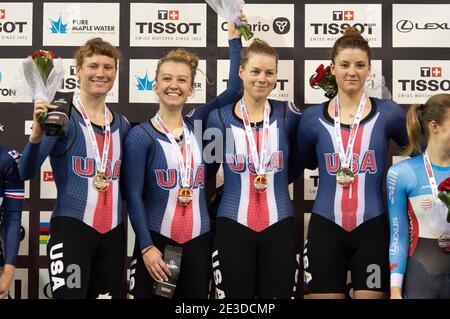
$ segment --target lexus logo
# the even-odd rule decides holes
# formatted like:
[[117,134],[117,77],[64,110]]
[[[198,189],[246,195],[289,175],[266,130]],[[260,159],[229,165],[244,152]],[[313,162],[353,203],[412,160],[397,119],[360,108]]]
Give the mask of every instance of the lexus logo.
[[277,18],[273,21],[273,29],[275,33],[280,34],[285,34],[289,32],[290,30],[290,22],[287,18],[281,17]]
[[407,20],[401,20],[397,23],[396,27],[399,32],[406,33],[410,32],[414,27],[413,23],[411,21]]

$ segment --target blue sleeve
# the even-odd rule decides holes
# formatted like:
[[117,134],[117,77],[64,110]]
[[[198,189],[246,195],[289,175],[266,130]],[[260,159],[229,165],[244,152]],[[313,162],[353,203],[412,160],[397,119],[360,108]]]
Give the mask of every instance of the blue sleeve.
[[17,163],[20,155],[17,152],[13,151],[8,153],[10,156],[7,160],[3,173],[3,180],[5,195],[3,203],[4,213],[5,246],[5,264],[15,265],[17,258],[20,242],[21,219],[24,194],[24,182],[20,179]]
[[408,166],[404,163],[400,163],[391,167],[388,172],[386,187],[387,187],[389,219],[390,223],[390,239],[389,258],[391,273],[391,286],[397,286],[402,287],[403,277],[406,271],[407,261],[409,250],[409,222],[407,209],[408,195],[416,182],[416,178],[414,172],[410,170]]
[[150,157],[149,151],[151,142],[150,138],[143,130],[142,126],[139,125],[131,129],[125,140],[123,162],[121,175],[123,180],[126,194],[128,212],[132,226],[138,240],[141,249],[153,245],[153,243],[147,223],[146,213],[143,196],[147,162]]
[[388,126],[387,126],[390,137],[402,148],[406,147],[408,143],[408,138],[406,124],[406,113],[397,103],[393,102],[389,105],[390,113],[388,119]]
[[[309,108],[311,109],[306,109],[302,116],[298,125],[296,137],[296,154],[298,154],[298,158],[293,164],[298,166],[296,170],[302,170],[302,171],[306,168],[313,170],[317,168],[318,164],[317,165],[316,147],[316,131],[315,126],[319,125],[318,118],[313,111],[313,109]],[[314,123],[315,120],[318,123]]]
[[22,155],[22,157],[19,163],[19,169],[20,175],[22,179],[27,180],[32,179],[39,171],[42,164],[52,151],[59,138],[60,137],[53,137],[44,136],[43,140],[39,143],[34,144],[29,142],[27,144]]
[[297,164],[298,159],[300,156],[297,146],[297,129],[302,115],[300,110],[296,107],[294,103],[290,102],[285,102],[287,106],[286,112],[287,120],[287,125],[289,140],[290,149],[288,163],[288,182],[289,184],[295,181],[302,173],[304,169]]
[[215,109],[232,103],[240,99],[243,93],[243,86],[242,81],[239,76],[240,56],[242,45],[240,37],[238,38],[229,40],[230,61],[229,78],[227,89],[218,96],[204,105],[196,108],[186,116],[193,122],[196,120],[205,121],[210,113]]
[[206,179],[208,180],[215,176],[223,160],[224,153],[224,146],[226,142],[226,135],[223,128],[224,125],[219,115],[221,109],[217,109],[212,112],[209,116],[207,122],[206,131],[204,137],[205,144],[203,149],[204,159],[206,166]]

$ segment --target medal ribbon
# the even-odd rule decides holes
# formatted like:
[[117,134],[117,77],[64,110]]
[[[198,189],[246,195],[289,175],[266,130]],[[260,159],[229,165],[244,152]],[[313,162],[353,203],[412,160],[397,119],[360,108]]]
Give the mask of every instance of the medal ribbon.
[[256,173],[259,175],[265,175],[267,166],[268,141],[269,137],[269,125],[270,105],[267,99],[264,107],[263,130],[262,142],[261,149],[261,157],[258,156],[258,151],[256,145],[249,118],[247,110],[242,98],[240,101],[240,108],[244,125],[247,138],[249,144],[252,157]]
[[434,200],[436,200],[438,197],[438,190],[437,185],[432,168],[432,166],[428,155],[426,151],[423,153],[423,157],[424,163],[426,170],[428,179],[432,192]]
[[102,156],[100,159],[99,150],[95,134],[93,128],[86,111],[84,106],[78,93],[74,93],[74,103],[75,107],[79,110],[82,115],[83,119],[88,131],[90,140],[93,147],[96,166],[97,171],[104,174],[106,170],[106,166],[107,162],[109,149],[111,138],[111,133],[109,116],[107,107],[105,104],[104,111],[104,120],[105,124],[104,141]]
[[181,179],[181,183],[183,188],[190,188],[190,184],[189,182],[190,178],[191,164],[191,138],[189,132],[186,125],[183,120],[183,130],[185,141],[186,149],[185,156],[184,160],[181,150],[179,146],[168,127],[166,125],[158,113],[157,112],[154,118],[156,122],[160,128],[165,134],[171,143],[175,150],[177,155]]
[[347,148],[345,154],[344,151],[343,144],[340,126],[340,121],[339,100],[337,94],[335,98],[334,111],[334,123],[335,139],[341,163],[341,168],[350,168],[351,160],[352,160],[353,148],[355,141],[356,136],[362,116],[366,102],[366,97],[365,93],[363,93],[354,119],[349,138],[347,145]]

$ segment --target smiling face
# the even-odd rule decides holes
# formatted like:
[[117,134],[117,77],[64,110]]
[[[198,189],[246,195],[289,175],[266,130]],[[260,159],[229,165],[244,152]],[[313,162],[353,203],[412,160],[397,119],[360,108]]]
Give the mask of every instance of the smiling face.
[[364,89],[365,82],[371,71],[371,66],[369,62],[369,58],[366,52],[358,48],[346,48],[341,50],[340,50],[333,60],[331,71],[333,75],[335,75],[339,90],[339,94],[343,93],[349,96],[360,94]]
[[183,107],[188,98],[193,94],[194,90],[192,85],[193,81],[190,68],[187,64],[173,61],[167,61],[160,65],[154,88],[154,89],[160,100],[161,104],[167,107]]
[[245,93],[251,97],[256,101],[259,101],[267,98],[275,86],[277,77],[277,64],[276,59],[273,55],[250,53],[248,60],[244,67],[240,67],[239,75],[243,82]]
[[104,55],[94,54],[90,57],[85,57],[83,63],[77,67],[77,73],[80,83],[80,90],[84,91],[88,94],[97,97],[105,96],[113,87],[117,74],[116,63],[115,59]]

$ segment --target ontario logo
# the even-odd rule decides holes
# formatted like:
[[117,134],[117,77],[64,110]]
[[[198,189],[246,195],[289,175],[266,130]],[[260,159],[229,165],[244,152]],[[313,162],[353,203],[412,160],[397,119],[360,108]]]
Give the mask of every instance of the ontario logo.
[[136,86],[138,91],[152,91],[153,89],[154,80],[150,80],[148,75],[148,71],[147,70],[145,74],[141,79],[139,76],[135,76],[136,82],[137,80]]
[[51,33],[56,34],[66,34],[67,32],[67,27],[68,23],[64,24],[62,19],[61,15],[60,15],[58,20],[49,19],[51,25],[50,29]]

